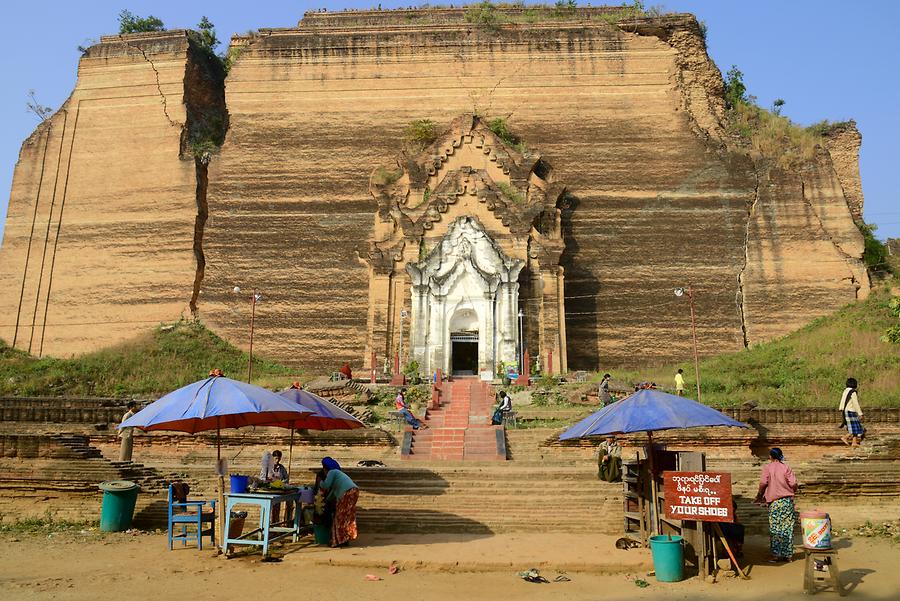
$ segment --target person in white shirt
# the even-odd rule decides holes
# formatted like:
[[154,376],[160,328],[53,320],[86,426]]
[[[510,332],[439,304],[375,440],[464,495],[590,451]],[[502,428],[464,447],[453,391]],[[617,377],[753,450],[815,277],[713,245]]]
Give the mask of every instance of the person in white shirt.
[[860,420],[863,414],[858,399],[858,384],[856,378],[848,378],[839,406],[839,410],[842,414],[842,426],[846,425],[848,431],[848,435],[840,437],[845,444],[855,447],[859,446],[865,431]]
[[503,414],[512,410],[512,404],[510,396],[506,392],[501,390],[497,396],[498,404],[492,415],[492,425],[499,425],[503,423]]
[[[118,436],[121,442],[119,462],[129,462],[132,460],[133,446],[133,432],[134,428],[129,427],[119,429]],[[125,421],[134,415],[137,404],[131,400],[127,405],[127,411],[123,416],[121,422]]]
[[679,396],[684,396],[685,392],[685,386],[683,373],[683,369],[679,368],[676,374],[674,379],[675,383],[676,394]]
[[[270,482],[280,480],[283,485],[288,485],[289,481],[289,475],[285,466],[281,462],[283,453],[279,450],[274,450],[271,454],[273,462],[267,476],[267,481]],[[281,520],[281,503],[275,503],[272,507],[272,511],[270,519],[270,524],[278,524]],[[293,504],[288,503],[286,514],[286,520],[291,521],[293,514]]]
[[504,391],[500,391],[500,402],[499,409],[502,411],[508,411],[512,410],[512,404],[510,396]]

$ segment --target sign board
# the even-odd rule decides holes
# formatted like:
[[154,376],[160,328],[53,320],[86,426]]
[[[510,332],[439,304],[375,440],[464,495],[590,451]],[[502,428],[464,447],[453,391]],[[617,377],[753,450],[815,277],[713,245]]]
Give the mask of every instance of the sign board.
[[665,516],[670,519],[716,522],[734,522],[732,499],[731,474],[722,472],[683,472],[667,471],[663,473],[664,481]]

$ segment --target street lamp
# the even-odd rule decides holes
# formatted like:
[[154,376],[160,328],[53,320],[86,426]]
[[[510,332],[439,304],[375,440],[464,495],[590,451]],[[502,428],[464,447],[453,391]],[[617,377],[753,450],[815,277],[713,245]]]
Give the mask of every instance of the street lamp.
[[676,297],[681,298],[686,294],[689,300],[693,346],[694,361],[695,367],[695,373],[698,402],[702,402],[701,397],[701,385],[699,365],[697,340],[695,320],[694,297],[693,289],[690,284],[687,288],[679,287],[674,289],[674,293]]
[[[251,310],[251,315],[249,337],[249,350],[248,369],[247,382],[250,383],[252,375],[252,362],[255,310],[256,304],[261,300],[262,296],[254,290],[250,296]],[[237,295],[241,293],[241,290],[239,286],[235,286],[232,292]]]
[[523,372],[524,362],[524,327],[523,323],[525,312],[520,308],[517,315],[519,320],[519,359],[518,372],[521,376]]

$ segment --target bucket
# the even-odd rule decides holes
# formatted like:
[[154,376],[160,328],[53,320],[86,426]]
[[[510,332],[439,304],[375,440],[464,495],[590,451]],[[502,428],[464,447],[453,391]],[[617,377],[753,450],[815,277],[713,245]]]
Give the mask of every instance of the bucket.
[[818,510],[812,510],[800,513],[801,526],[803,537],[803,547],[811,549],[831,549],[831,523],[829,514]]
[[236,516],[232,514],[229,524],[228,537],[230,539],[237,539],[241,537],[245,524],[246,516]]
[[249,480],[249,476],[233,474],[230,477],[230,492],[235,494],[246,493],[247,491]]
[[314,492],[312,488],[308,487],[302,487],[299,489],[300,495],[300,500],[302,504],[312,504],[314,501]]
[[658,535],[650,537],[650,544],[656,579],[660,582],[677,582],[683,579],[684,564],[683,541],[682,536]]
[[330,545],[331,539],[331,524],[313,524],[313,528],[315,543],[318,545]]

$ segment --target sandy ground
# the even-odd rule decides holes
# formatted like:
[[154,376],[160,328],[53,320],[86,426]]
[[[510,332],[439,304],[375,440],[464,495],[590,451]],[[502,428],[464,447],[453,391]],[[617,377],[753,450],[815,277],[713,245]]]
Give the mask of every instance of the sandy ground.
[[[375,600],[502,599],[570,599],[583,601],[661,599],[802,599],[802,562],[773,566],[764,563],[752,566],[750,582],[725,577],[713,584],[693,578],[675,584],[659,583],[646,573],[650,555],[644,550],[619,551],[612,546],[613,537],[542,534],[514,534],[477,537],[445,535],[398,536],[380,535],[363,536],[352,548],[335,550],[299,543],[276,548],[280,561],[261,563],[259,554],[244,554],[227,560],[208,552],[189,548],[168,552],[164,534],[101,534],[89,532],[34,535],[0,535],[0,600],[34,599],[135,601],[146,599],[288,600],[293,599],[338,600],[358,598]],[[885,540],[857,538],[838,540],[842,580],[854,599],[897,599],[900,594],[900,547]],[[514,572],[537,566],[550,580],[562,569],[571,581],[532,585],[518,578]],[[756,562],[765,557],[766,538],[748,540],[747,561]],[[403,568],[398,575],[390,575],[386,568],[395,561]],[[635,585],[636,578],[644,578],[651,584],[643,589]],[[366,574],[379,575],[383,580],[369,583]]]

